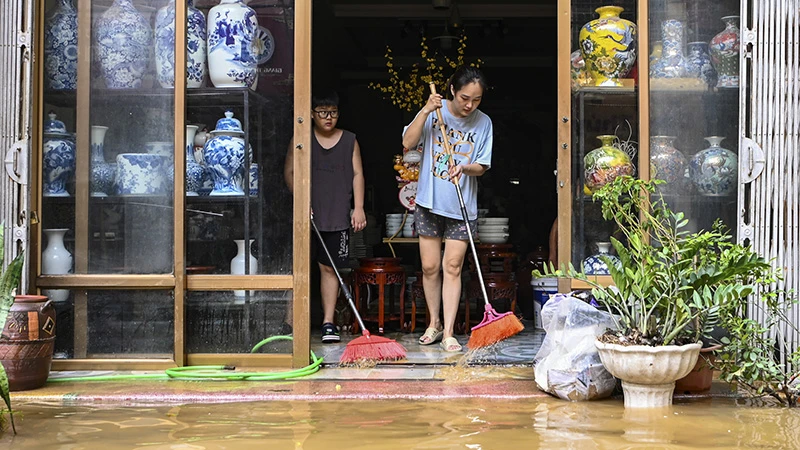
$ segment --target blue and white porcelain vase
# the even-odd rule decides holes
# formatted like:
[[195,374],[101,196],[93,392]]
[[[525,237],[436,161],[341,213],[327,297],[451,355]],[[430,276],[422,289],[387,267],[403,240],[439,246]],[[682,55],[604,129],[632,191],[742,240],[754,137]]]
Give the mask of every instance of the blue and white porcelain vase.
[[259,165],[256,163],[251,163],[249,171],[249,196],[257,196],[259,192]]
[[123,153],[116,156],[117,166],[116,180],[120,195],[159,195],[165,192],[166,181],[165,158],[155,154],[139,153]]
[[725,138],[720,136],[712,136],[704,138],[709,142],[710,146],[694,155],[689,164],[690,177],[699,194],[706,196],[723,196],[735,194],[738,183],[738,156],[733,152],[720,146]]
[[198,125],[186,125],[186,161],[185,182],[186,196],[199,196],[198,192],[202,187],[204,168],[199,164],[197,162],[194,155],[194,148],[193,143],[195,135],[198,129]]
[[134,7],[131,0],[115,0],[111,7],[98,18],[94,25],[94,55],[98,58],[100,70],[108,88],[113,89],[132,89],[140,87],[148,65],[152,43],[152,31],[148,22]]
[[[174,75],[175,71],[174,60],[175,16],[175,0],[170,0],[168,4],[159,10],[156,16],[155,27],[155,45],[154,50],[156,66],[155,66],[158,82],[164,88],[174,88]],[[206,73],[206,23],[204,15],[192,5],[192,1],[188,0],[187,15],[187,88],[200,88]]]
[[686,69],[688,77],[699,78],[703,80],[709,87],[715,87],[717,80],[717,74],[712,64],[711,58],[708,49],[708,44],[704,42],[691,42],[687,44],[688,52],[686,59]]
[[258,29],[258,23],[254,10],[246,5],[240,0],[221,0],[219,5],[212,7],[208,14],[207,33],[207,57],[210,78],[215,87],[248,87],[253,88],[257,77],[257,64],[259,53],[257,49],[256,36]]
[[104,140],[108,127],[102,126],[91,126],[91,163],[90,188],[92,196],[104,197],[112,193],[115,179],[114,168],[106,162],[104,151]]
[[77,20],[77,12],[73,4],[73,0],[59,0],[57,7],[52,10],[45,19],[44,41],[44,78],[46,90],[75,90],[77,81],[77,59],[78,55]]
[[51,112],[44,124],[43,138],[43,195],[51,197],[69,197],[66,186],[75,172],[75,144],[71,135],[66,130],[65,124],[56,118],[56,114]]
[[662,32],[662,51],[661,55],[655,63],[650,66],[650,74],[651,78],[680,78],[686,76],[686,62],[684,54],[684,26],[681,21],[669,19],[662,22],[661,30]]
[[245,147],[244,134],[240,121],[233,117],[233,111],[227,111],[224,118],[218,120],[216,129],[209,133],[213,136],[204,147],[204,160],[214,182],[214,187],[209,196],[235,196],[244,195],[243,184],[245,173]]
[[202,86],[206,77],[207,69],[207,50],[206,46],[207,34],[207,28],[206,19],[203,13],[193,6],[193,0],[188,0],[187,23],[187,88],[198,88]]
[[603,258],[610,260],[616,267],[621,267],[621,262],[617,257],[610,254],[611,244],[610,242],[596,242],[598,253],[588,257],[583,262],[583,272],[587,275],[611,275],[608,266]]

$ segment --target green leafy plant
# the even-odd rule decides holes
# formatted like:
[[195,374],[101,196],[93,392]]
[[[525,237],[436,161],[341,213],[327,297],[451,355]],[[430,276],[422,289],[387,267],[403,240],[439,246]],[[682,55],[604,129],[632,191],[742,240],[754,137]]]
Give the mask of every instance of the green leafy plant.
[[[14,302],[15,292],[20,282],[23,266],[23,254],[19,254],[3,271],[0,275],[0,333],[2,333],[10,310]],[[9,383],[8,377],[1,363],[0,365],[0,396],[3,400],[8,411],[13,432],[16,433],[11,406]],[[5,244],[5,225],[3,222],[0,226],[0,257],[4,256]],[[4,417],[0,410],[0,421]]]
[[[592,195],[595,201],[600,201],[603,217],[616,223],[621,239],[610,238],[621,263],[618,267],[608,257],[602,257],[608,266],[614,286],[603,286],[570,265],[558,271],[551,265],[543,275],[580,279],[592,286],[592,293],[598,303],[612,313],[617,328],[601,336],[602,341],[627,345],[679,345],[698,342],[720,324],[720,317],[731,313],[751,294],[774,279],[772,268],[764,259],[747,247],[732,242],[732,237],[718,220],[711,229],[694,232],[687,230],[688,221],[682,212],[673,212],[655,188],[662,180],[649,181],[623,176],[604,186]],[[533,276],[544,276],[536,271]]]

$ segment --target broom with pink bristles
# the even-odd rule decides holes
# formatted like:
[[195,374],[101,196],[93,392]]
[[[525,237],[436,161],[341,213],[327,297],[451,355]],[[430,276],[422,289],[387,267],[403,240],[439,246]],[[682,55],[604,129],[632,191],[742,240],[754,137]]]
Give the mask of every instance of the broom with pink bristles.
[[351,364],[359,362],[398,360],[406,357],[406,349],[400,344],[394,340],[379,336],[372,336],[365,326],[355,304],[350,291],[342,278],[320,233],[313,219],[312,214],[311,223],[321,245],[329,260],[347,300],[362,330],[362,336],[355,339],[348,343],[340,359],[340,364]]
[[[485,310],[483,320],[477,325],[471,329],[471,334],[467,346],[472,349],[488,346],[515,335],[522,331],[524,327],[521,322],[512,312],[498,313],[492,306],[489,300],[480,266],[467,211],[458,179],[453,180],[457,194],[463,219],[465,223],[470,246],[475,263],[481,289],[485,304]],[[440,130],[442,134],[442,143],[448,156],[448,163],[451,167],[454,162],[452,151],[440,109],[436,110]],[[430,87],[431,93],[436,94],[435,84],[431,82]]]

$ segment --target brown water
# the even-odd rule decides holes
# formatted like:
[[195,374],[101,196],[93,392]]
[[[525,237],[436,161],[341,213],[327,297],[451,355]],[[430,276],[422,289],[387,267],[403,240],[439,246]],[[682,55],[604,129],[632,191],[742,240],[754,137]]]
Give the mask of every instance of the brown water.
[[8,432],[0,436],[0,449],[103,449],[306,449],[614,449],[734,449],[800,449],[800,411],[773,407],[743,405],[729,399],[717,399],[678,404],[663,412],[625,411],[620,400],[584,403],[571,403],[551,398],[519,401],[468,400],[433,402],[407,401],[277,402],[149,407],[75,407],[38,404],[17,404],[17,437]]

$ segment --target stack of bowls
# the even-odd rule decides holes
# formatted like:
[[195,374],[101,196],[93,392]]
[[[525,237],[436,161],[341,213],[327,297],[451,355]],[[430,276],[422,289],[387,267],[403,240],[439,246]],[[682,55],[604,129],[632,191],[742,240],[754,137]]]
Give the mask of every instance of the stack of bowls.
[[401,228],[404,214],[400,213],[396,214],[386,214],[386,237],[392,237],[397,233],[399,237],[401,235],[398,232]]
[[406,221],[403,226],[403,237],[417,237],[416,229],[414,222],[414,215],[409,215],[406,219]]
[[509,218],[505,217],[487,217],[483,218],[478,218],[478,227],[477,231],[481,243],[498,244],[507,243],[509,236]]

